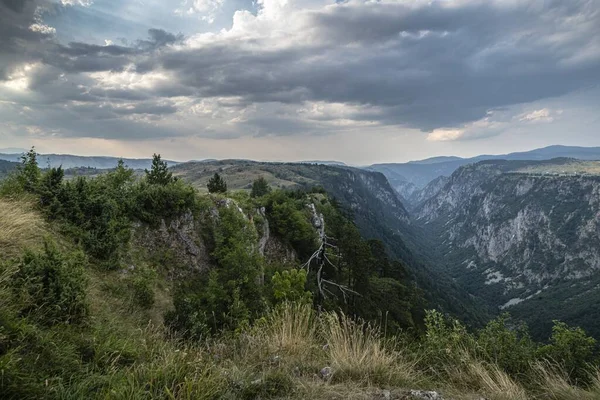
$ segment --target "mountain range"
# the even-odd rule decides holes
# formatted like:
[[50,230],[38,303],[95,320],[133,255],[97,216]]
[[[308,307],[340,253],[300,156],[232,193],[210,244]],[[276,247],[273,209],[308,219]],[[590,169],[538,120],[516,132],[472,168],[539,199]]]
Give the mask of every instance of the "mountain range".
[[600,147],[582,147],[556,145],[529,151],[512,153],[501,155],[481,155],[471,158],[449,157],[436,157],[423,160],[404,163],[396,163],[374,164],[365,168],[383,173],[394,188],[404,199],[408,199],[417,191],[423,188],[433,180],[441,176],[449,176],[455,171],[462,166],[485,160],[503,159],[508,160],[547,160],[557,158],[572,158],[584,160],[600,160]]

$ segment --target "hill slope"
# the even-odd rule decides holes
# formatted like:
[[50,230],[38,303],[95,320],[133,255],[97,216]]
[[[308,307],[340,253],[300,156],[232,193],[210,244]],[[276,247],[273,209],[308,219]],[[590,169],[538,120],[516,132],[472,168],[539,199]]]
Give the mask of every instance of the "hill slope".
[[[540,398],[596,398],[600,388],[596,373],[598,351],[593,340],[579,329],[557,323],[550,344],[544,345],[529,340],[527,332],[502,316],[475,333],[436,310],[423,314],[423,291],[413,285],[402,264],[390,258],[379,241],[364,241],[345,210],[322,191],[272,191],[251,197],[243,191],[200,195],[181,180],[173,179],[164,163],[142,178],[122,166],[95,178],[81,177],[66,181],[59,169],[40,171],[31,156],[15,180],[6,181],[12,191],[0,190],[0,316],[0,392],[3,399],[251,399],[456,399],[530,400]],[[365,182],[350,171],[359,186]],[[299,265],[312,252],[308,262]]]
[[18,164],[16,162],[12,162],[3,160],[0,160],[0,179],[8,174],[16,168]]

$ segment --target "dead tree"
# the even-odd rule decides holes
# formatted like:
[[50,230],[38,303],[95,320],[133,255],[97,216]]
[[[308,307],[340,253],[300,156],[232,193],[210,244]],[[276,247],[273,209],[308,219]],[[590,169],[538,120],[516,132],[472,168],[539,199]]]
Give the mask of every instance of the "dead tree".
[[[328,236],[325,231],[325,223],[323,215],[317,213],[314,203],[309,205],[313,215],[313,224],[317,229],[319,240],[319,246],[305,263],[300,267],[308,272],[316,268],[316,273],[317,285],[319,293],[319,297],[323,299],[327,299],[328,295],[335,296],[330,289],[337,288],[342,295],[345,303],[347,303],[347,298],[350,294],[361,295],[345,286],[324,278],[324,268],[328,265],[336,269],[338,268],[330,259],[330,257],[340,259],[341,255],[338,248],[335,244],[335,239]],[[327,249],[337,251],[337,254],[328,254]]]

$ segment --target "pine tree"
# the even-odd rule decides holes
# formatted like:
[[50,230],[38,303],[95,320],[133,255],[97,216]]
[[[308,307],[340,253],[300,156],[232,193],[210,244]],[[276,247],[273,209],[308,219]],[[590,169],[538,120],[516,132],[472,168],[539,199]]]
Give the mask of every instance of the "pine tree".
[[267,194],[271,191],[271,189],[266,180],[264,177],[260,177],[253,182],[251,193],[251,197],[261,197]]
[[226,193],[227,191],[227,185],[224,179],[217,173],[215,173],[213,177],[209,179],[207,186],[209,193]]
[[38,155],[33,146],[29,151],[21,156],[21,164],[19,167],[19,178],[22,188],[27,191],[31,192],[35,192],[39,183],[41,177],[41,173],[40,169],[38,165],[37,157]]
[[145,170],[146,176],[148,183],[153,184],[162,185],[166,185],[172,182],[173,178],[172,173],[168,169],[167,162],[161,160],[160,154],[154,154],[153,157],[151,171]]

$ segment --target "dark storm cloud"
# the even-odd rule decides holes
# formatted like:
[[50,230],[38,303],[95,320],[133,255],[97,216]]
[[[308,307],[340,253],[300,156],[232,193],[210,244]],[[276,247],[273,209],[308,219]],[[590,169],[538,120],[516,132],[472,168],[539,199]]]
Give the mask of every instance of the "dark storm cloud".
[[7,79],[13,68],[21,63],[26,62],[33,58],[39,57],[39,54],[44,51],[46,42],[50,35],[29,29],[32,24],[36,22],[36,11],[38,7],[47,5],[45,1],[27,0],[0,0],[0,80]]
[[[0,0],[0,80],[7,78],[12,69],[26,62],[40,61],[42,65],[29,75],[29,89],[38,95],[27,104],[62,104],[67,111],[95,120],[110,120],[115,126],[133,115],[144,115],[158,118],[176,113],[176,107],[169,99],[180,96],[192,99],[236,97],[236,102],[222,107],[238,110],[255,105],[277,104],[282,107],[301,107],[306,102],[339,103],[366,108],[368,112],[357,107],[343,118],[385,124],[399,124],[424,130],[457,126],[483,118],[491,110],[558,96],[589,87],[600,81],[600,3],[596,0],[479,0],[417,1],[395,4],[352,1],[309,11],[290,10],[290,21],[302,21],[300,31],[289,31],[289,37],[301,37],[279,46],[278,39],[267,35],[285,28],[266,29],[264,36],[232,36],[216,32],[215,39],[191,46],[182,35],[151,28],[146,39],[124,41],[122,45],[73,42],[66,45],[58,43],[50,33],[30,30],[30,25],[40,21],[39,7],[53,7],[49,0]],[[257,110],[254,116],[243,119],[249,131],[264,134],[280,133],[299,134],[325,129],[321,124],[339,117],[333,114],[310,117],[292,113],[284,116],[274,116]],[[86,73],[111,71],[143,74],[167,71],[168,78],[142,87],[133,85],[106,87],[100,85]],[[121,129],[119,134],[138,137],[138,130]],[[60,126],[60,114],[57,110],[52,120],[55,126]],[[74,123],[63,121],[65,129],[75,129]],[[93,135],[84,128],[72,134]]]
[[448,2],[414,5],[373,3],[341,5],[308,14],[309,24],[317,40],[313,45],[277,51],[246,49],[237,44],[213,46],[187,51],[168,52],[153,61],[175,72],[185,84],[199,89],[203,96],[242,96],[249,102],[301,102],[307,100],[376,105],[384,109],[382,122],[400,123],[426,130],[444,126],[452,126],[481,118],[490,109],[557,96],[591,86],[600,80],[600,8],[597,1],[554,1],[503,2],[477,1],[452,4]]

